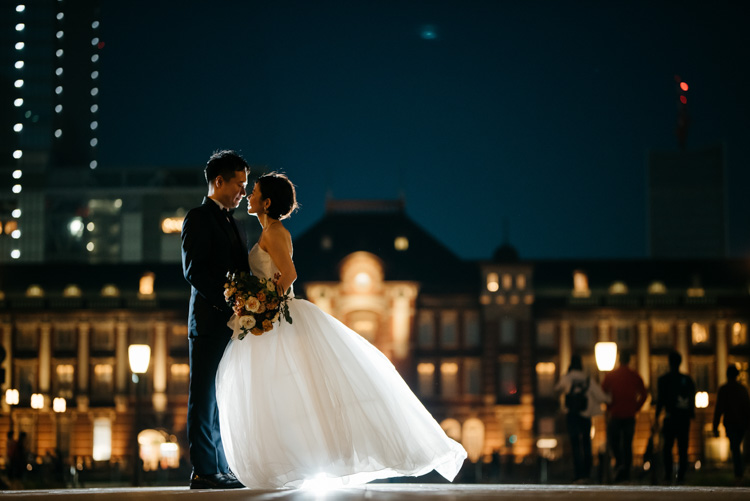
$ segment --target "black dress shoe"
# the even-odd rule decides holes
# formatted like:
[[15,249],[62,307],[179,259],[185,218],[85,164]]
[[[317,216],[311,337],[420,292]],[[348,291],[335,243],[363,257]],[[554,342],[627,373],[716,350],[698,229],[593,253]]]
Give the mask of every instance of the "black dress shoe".
[[238,485],[238,487],[232,487],[235,488],[245,488],[244,484],[241,483],[230,469],[229,471],[223,474],[225,477]]
[[230,478],[221,473],[207,475],[195,474],[192,475],[190,483],[190,489],[229,489],[242,488],[245,486],[235,479]]

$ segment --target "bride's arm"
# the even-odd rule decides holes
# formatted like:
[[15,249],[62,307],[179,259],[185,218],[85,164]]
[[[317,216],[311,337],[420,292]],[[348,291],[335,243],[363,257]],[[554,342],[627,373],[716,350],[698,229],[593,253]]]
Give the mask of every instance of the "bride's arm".
[[279,293],[283,295],[292,285],[297,277],[296,269],[291,257],[292,252],[291,243],[291,239],[287,230],[280,225],[275,225],[267,230],[264,241],[268,253],[281,274],[277,286],[280,290]]

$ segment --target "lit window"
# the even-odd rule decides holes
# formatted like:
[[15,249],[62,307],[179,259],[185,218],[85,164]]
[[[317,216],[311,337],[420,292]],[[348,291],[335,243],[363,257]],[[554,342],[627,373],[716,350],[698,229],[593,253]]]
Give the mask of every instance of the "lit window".
[[90,141],[90,146],[92,147],[96,147],[98,143],[98,139],[96,138],[92,138]]
[[56,38],[60,39],[63,38],[64,34],[65,33],[61,30],[56,32]]
[[93,37],[91,41],[91,45],[97,45],[99,42],[100,41],[98,37]]
[[20,4],[16,6],[16,11],[19,12],[23,12],[25,9],[25,5],[21,4]]
[[84,225],[80,217],[76,217],[71,220],[68,225],[69,233],[70,231],[71,236],[77,237],[81,237],[83,234]]
[[14,66],[15,66],[16,69],[22,69],[24,66],[24,61],[18,60],[20,61],[16,61]]
[[56,67],[55,73],[57,76],[61,76],[63,73],[63,69],[62,67],[58,67],[57,69]]
[[63,106],[60,104],[59,104],[55,106],[55,112],[57,113],[61,113],[63,109]]
[[96,461],[105,461],[111,459],[111,449],[112,437],[111,422],[109,418],[96,418],[94,421],[93,436],[93,459]]
[[118,297],[120,294],[119,289],[113,284],[108,284],[103,287],[101,291],[101,295],[104,297]]
[[92,26],[93,29],[97,29],[98,28],[100,24],[99,21],[94,21],[91,26]]
[[476,463],[481,459],[483,451],[485,447],[485,428],[483,422],[477,418],[470,418],[464,422],[462,430],[462,444],[468,455],[469,461]]
[[163,233],[169,234],[170,233],[180,233],[181,231],[184,218],[180,217],[170,217],[164,219],[161,226]]
[[22,171],[19,169],[18,169],[14,171],[12,175],[14,179],[20,179],[22,176]]
[[455,362],[443,362],[440,366],[441,390],[442,397],[452,397],[458,395],[458,364]]
[[435,365],[432,363],[419,363],[417,366],[419,392],[421,396],[432,396],[434,393],[434,379]]
[[63,291],[63,296],[66,297],[81,297],[82,293],[81,288],[74,284],[68,284]]
[[441,428],[442,428],[448,437],[460,443],[461,437],[461,425],[457,420],[453,419],[446,419],[440,423]]
[[94,79],[98,78],[99,74],[99,72],[97,71],[93,71],[91,74],[91,78]]
[[608,292],[612,295],[618,295],[627,294],[628,289],[625,283],[620,281],[615,281],[610,287]]
[[26,296],[29,297],[44,297],[44,291],[41,286],[37,285],[38,284],[33,284],[28,287],[26,291]]
[[98,106],[97,104],[93,104],[90,109],[91,113],[96,113],[98,110]]
[[731,338],[731,342],[732,346],[746,345],[748,341],[747,332],[747,324],[745,323],[735,322],[732,326]]
[[63,92],[63,87],[61,86],[57,86],[55,89],[55,93],[59,95],[60,94]]
[[463,393],[467,395],[481,395],[481,362],[479,358],[467,358],[463,360]]
[[56,56],[59,57],[61,57],[65,54],[64,53],[63,49],[58,49],[56,52]]
[[19,123],[18,123],[14,125],[13,130],[16,132],[21,132],[23,129],[23,124]]
[[517,288],[521,290],[525,289],[526,285],[526,276],[522,274],[518,274],[516,278],[516,284]]
[[155,274],[152,272],[146,272],[141,278],[139,284],[139,294],[144,295],[150,295],[154,294],[154,286]]
[[19,88],[23,87],[24,83],[24,81],[23,79],[19,79],[14,82],[14,86],[17,88]]
[[16,107],[20,107],[22,106],[24,101],[23,98],[16,98],[14,101],[14,106]]
[[487,290],[491,292],[495,292],[499,290],[499,279],[498,274],[493,272],[494,273],[488,273],[486,279],[486,284]]
[[98,95],[99,90],[97,90],[99,89],[95,87],[91,89],[90,93],[93,97],[94,96]]
[[16,31],[23,31],[25,27],[25,24],[23,23],[18,23],[15,27]]
[[18,259],[21,257],[21,253],[19,249],[13,249],[10,254],[12,259]]
[[88,224],[87,222],[86,228],[89,232],[93,232],[95,228],[95,223],[91,222],[89,222]]
[[122,200],[120,199],[116,199],[113,204],[115,208],[119,209],[120,208],[122,207]]
[[98,122],[96,121],[92,121],[90,124],[90,128],[93,130],[97,129],[98,127]]
[[408,250],[409,244],[408,238],[407,238],[403,236],[398,236],[394,241],[394,248],[399,251],[404,251]]
[[64,13],[60,12],[56,15],[57,20],[62,20],[64,17]]
[[92,242],[88,242],[86,246],[86,248],[89,252],[93,252],[95,248],[95,244]]
[[537,392],[539,396],[549,397],[553,397],[554,395],[555,378],[556,366],[554,362],[540,362],[536,364],[537,384]]
[[507,273],[503,275],[502,280],[502,285],[505,290],[510,290],[512,287],[512,277],[511,275]]
[[705,290],[701,287],[692,287],[687,289],[687,296],[690,297],[704,297],[705,295]]
[[664,283],[660,281],[653,281],[648,287],[648,293],[651,294],[666,294],[667,290],[666,287]]
[[97,62],[99,58],[99,55],[95,54],[93,56],[92,54],[91,61],[93,62]]
[[22,213],[21,209],[14,209],[12,212],[12,217],[16,218],[20,218],[22,214]]
[[15,49],[17,50],[21,50],[23,49],[25,45],[24,42],[17,42],[15,45]]
[[94,160],[90,162],[90,168],[92,169],[96,169],[98,165],[98,162],[95,160]]
[[589,297],[590,293],[587,275],[583,271],[575,270],[573,277],[574,284],[573,295],[576,297]]
[[537,342],[537,346],[550,348],[555,347],[556,343],[556,330],[554,322],[540,322],[537,326],[537,331],[536,336]]
[[22,185],[18,184],[17,184],[12,187],[12,192],[16,194],[20,193],[22,190]]
[[705,324],[694,322],[691,327],[692,333],[692,341],[693,345],[696,345],[708,343],[709,339],[709,335],[708,326]]
[[54,133],[54,135],[56,138],[60,138],[62,135],[62,130],[60,129],[56,129]]
[[17,229],[11,232],[11,237],[14,239],[19,239],[21,236],[21,230]]

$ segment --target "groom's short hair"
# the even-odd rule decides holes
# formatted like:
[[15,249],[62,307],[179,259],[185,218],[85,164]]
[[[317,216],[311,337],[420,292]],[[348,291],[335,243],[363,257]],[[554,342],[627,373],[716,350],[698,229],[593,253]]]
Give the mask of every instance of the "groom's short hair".
[[217,150],[212,154],[207,163],[204,172],[206,182],[210,184],[215,178],[221,175],[224,180],[228,181],[232,179],[237,171],[249,170],[249,166],[242,156],[233,150]]

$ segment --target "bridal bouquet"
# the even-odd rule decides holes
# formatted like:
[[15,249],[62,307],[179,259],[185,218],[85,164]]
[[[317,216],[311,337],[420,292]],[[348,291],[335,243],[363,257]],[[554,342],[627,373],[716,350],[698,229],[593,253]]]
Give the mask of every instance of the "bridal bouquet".
[[236,316],[240,332],[238,337],[241,341],[248,333],[258,336],[273,329],[273,324],[279,320],[282,315],[287,322],[291,324],[292,322],[287,303],[289,299],[286,295],[279,296],[276,286],[279,274],[272,279],[260,278],[245,272],[227,274],[227,281],[224,286],[224,296],[227,303],[233,310]]

